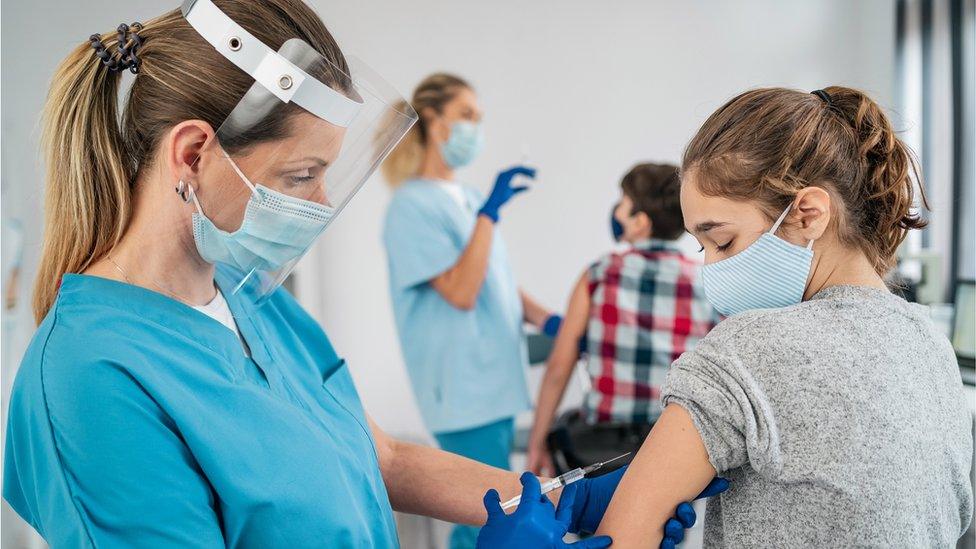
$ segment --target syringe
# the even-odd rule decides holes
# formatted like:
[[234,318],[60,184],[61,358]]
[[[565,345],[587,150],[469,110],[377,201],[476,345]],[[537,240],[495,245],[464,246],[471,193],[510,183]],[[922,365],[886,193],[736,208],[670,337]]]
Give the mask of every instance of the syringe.
[[[582,479],[588,474],[596,471],[609,463],[627,456],[630,452],[624,454],[603,462],[599,462],[586,467],[574,469],[555,478],[548,481],[541,485],[541,494],[545,494],[551,491],[576,482]],[[521,495],[518,495],[503,503],[501,506],[504,510],[517,506],[521,500]]]

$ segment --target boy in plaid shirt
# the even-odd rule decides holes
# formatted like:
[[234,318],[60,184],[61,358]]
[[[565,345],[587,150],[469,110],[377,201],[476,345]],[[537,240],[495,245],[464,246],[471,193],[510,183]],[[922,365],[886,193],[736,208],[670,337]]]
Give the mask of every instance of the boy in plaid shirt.
[[558,406],[580,354],[578,342],[584,336],[587,351],[587,369],[593,385],[584,397],[583,414],[588,423],[620,423],[650,426],[661,412],[659,391],[672,361],[691,348],[713,327],[718,317],[705,298],[699,279],[700,262],[682,254],[676,242],[684,232],[679,196],[680,182],[676,166],[649,164],[635,165],[621,181],[622,197],[613,213],[615,237],[632,244],[627,250],[605,255],[585,271],[574,289],[542,382],[529,444],[527,468],[537,473],[552,472],[546,440]]

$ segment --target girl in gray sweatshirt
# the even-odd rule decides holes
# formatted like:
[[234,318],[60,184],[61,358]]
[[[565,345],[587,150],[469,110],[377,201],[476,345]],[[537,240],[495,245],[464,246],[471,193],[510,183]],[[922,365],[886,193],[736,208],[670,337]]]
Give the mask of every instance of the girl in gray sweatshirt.
[[731,480],[731,489],[708,502],[705,523],[705,546],[754,547],[953,547],[972,519],[973,415],[965,398],[952,347],[930,320],[926,310],[891,293],[883,281],[907,232],[925,226],[916,209],[917,172],[911,153],[897,137],[879,105],[858,90],[836,86],[810,93],[784,89],[759,89],[740,94],[712,115],[687,147],[683,160],[681,197],[685,226],[699,241],[705,253],[702,281],[707,298],[727,319],[672,365],[662,395],[666,409],[619,485],[598,533],[612,535],[615,547],[658,545],[664,532],[659,527],[678,503],[696,495],[717,473]]

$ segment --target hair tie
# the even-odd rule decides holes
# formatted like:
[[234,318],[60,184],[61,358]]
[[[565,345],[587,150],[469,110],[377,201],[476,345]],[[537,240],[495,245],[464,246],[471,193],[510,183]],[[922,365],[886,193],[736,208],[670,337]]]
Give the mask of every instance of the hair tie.
[[101,62],[112,72],[117,72],[127,69],[134,74],[138,73],[141,61],[137,56],[138,50],[144,42],[143,38],[137,33],[143,29],[143,25],[137,21],[130,26],[122,22],[117,28],[117,51],[114,55],[108,51],[99,34],[93,34],[89,37],[90,45]]
[[829,93],[822,89],[820,89],[810,92],[810,93],[816,96],[829,106],[833,106],[832,98]]

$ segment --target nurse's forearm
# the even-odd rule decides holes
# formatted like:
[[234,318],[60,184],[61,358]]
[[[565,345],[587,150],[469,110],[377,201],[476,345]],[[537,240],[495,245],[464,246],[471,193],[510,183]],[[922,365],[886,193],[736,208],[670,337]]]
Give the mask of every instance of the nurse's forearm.
[[426,446],[394,441],[390,461],[381,465],[384,480],[393,508],[398,511],[427,516],[450,522],[481,526],[485,523],[486,517],[482,499],[485,492],[491,488],[497,489],[503,501],[521,493],[521,487],[517,474],[485,465],[473,460]]
[[479,215],[470,239],[456,264],[433,279],[430,284],[443,298],[456,308],[467,310],[473,309],[476,303],[478,295],[486,277],[492,244],[494,225],[491,219],[483,215]]

